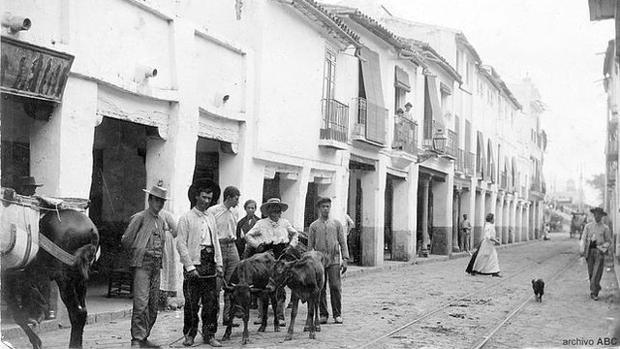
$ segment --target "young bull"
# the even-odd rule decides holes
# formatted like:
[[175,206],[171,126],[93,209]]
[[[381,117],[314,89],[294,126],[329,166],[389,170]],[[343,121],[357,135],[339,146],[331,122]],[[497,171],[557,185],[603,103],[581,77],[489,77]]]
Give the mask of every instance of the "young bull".
[[276,263],[274,271],[273,280],[267,288],[274,288],[288,286],[292,291],[293,295],[291,298],[293,303],[289,328],[285,340],[290,340],[293,338],[294,326],[298,308],[298,299],[308,303],[308,312],[306,325],[309,329],[309,339],[316,339],[316,332],[320,331],[319,318],[319,308],[320,295],[325,283],[324,268],[324,257],[322,253],[315,251],[310,251],[304,253],[298,260],[288,261],[284,258],[280,258]]
[[[257,332],[264,332],[267,324],[268,308],[270,298],[275,315],[277,306],[275,289],[267,289],[271,274],[276,262],[272,252],[264,252],[240,261],[232,275],[229,284],[224,286],[227,292],[231,292],[231,300],[232,304],[229,316],[231,320],[235,317],[242,318],[244,325],[242,344],[246,345],[249,341],[248,326],[250,305],[252,300],[252,293],[257,293],[262,300],[263,308],[263,312],[262,323]],[[229,340],[232,330],[232,321],[230,321],[226,328],[222,341]],[[274,316],[274,331],[279,332],[279,320]]]

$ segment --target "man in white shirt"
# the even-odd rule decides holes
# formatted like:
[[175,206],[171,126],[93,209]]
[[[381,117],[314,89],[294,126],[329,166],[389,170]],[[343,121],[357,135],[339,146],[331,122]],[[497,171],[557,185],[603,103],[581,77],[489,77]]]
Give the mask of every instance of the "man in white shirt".
[[177,247],[184,270],[183,292],[185,297],[184,316],[184,325],[183,329],[184,339],[183,345],[192,346],[197,333],[198,323],[198,311],[202,303],[201,317],[202,323],[202,330],[204,342],[218,348],[222,344],[214,338],[217,328],[217,321],[219,309],[219,296],[216,277],[211,277],[214,273],[219,276],[223,276],[223,265],[220,245],[216,233],[216,223],[214,217],[206,211],[213,196],[213,188],[206,187],[195,189],[196,204],[192,209],[180,218],[178,225]]

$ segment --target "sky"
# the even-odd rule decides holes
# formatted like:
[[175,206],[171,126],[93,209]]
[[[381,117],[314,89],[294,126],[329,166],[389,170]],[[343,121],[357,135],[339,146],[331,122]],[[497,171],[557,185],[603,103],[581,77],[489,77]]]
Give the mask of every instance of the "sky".
[[[604,172],[605,160],[604,154],[606,111],[606,96],[603,88],[602,77],[603,60],[608,41],[614,37],[614,20],[589,22],[588,0],[358,0],[362,9],[364,5],[369,10],[381,4],[395,16],[419,22],[433,24],[461,30],[479,53],[484,64],[492,65],[506,82],[517,81],[528,75],[536,85],[548,109],[543,115],[542,126],[547,132],[549,141],[543,169],[548,188],[553,185],[559,190],[564,189],[567,179],[572,179],[579,184],[579,172],[583,171],[584,182],[595,174]],[[586,187],[586,200],[592,204],[599,204],[595,190]],[[342,2],[337,0],[328,0],[329,4]]]

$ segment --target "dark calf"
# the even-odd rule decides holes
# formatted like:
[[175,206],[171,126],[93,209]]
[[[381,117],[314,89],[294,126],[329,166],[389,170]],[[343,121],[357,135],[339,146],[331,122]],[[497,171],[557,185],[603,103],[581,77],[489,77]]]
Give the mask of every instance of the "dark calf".
[[324,286],[325,277],[324,274],[324,257],[322,253],[315,251],[311,251],[304,253],[298,260],[288,261],[281,257],[276,263],[274,270],[273,281],[269,284],[274,288],[288,286],[293,292],[291,299],[293,303],[289,328],[285,340],[291,340],[294,332],[294,326],[298,308],[298,300],[300,299],[304,302],[308,302],[308,312],[306,325],[309,329],[309,338],[313,339],[317,338],[315,332],[320,331],[319,316],[319,304],[321,291]]
[[[239,262],[230,279],[230,283],[224,286],[226,292],[230,292],[232,305],[229,318],[239,317],[243,320],[244,326],[242,344],[247,344],[249,340],[248,326],[249,314],[253,293],[262,299],[263,307],[263,314],[262,323],[258,330],[260,332],[264,332],[266,328],[268,311],[269,298],[271,298],[274,313],[276,313],[277,304],[274,289],[267,288],[272,270],[275,264],[275,258],[271,252],[260,253]],[[232,330],[232,321],[229,322],[222,339],[224,341],[229,340]],[[279,332],[279,325],[277,317],[274,317],[274,331]]]

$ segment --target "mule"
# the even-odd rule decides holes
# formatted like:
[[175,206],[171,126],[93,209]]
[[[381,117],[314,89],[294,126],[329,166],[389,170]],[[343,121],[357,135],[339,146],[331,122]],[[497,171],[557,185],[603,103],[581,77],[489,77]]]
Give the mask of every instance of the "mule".
[[[82,348],[83,331],[87,318],[87,311],[85,302],[86,290],[86,282],[91,264],[94,260],[99,243],[99,234],[96,227],[89,217],[78,211],[69,209],[57,210],[46,213],[39,221],[39,234],[45,236],[58,247],[74,257],[74,265],[67,265],[41,248],[34,259],[22,270],[8,270],[5,274],[4,281],[5,287],[3,291],[9,309],[13,315],[16,322],[25,332],[34,349],[42,349],[42,342],[29,323],[26,305],[30,311],[34,308],[37,313],[42,314],[47,306],[46,291],[51,279],[57,282],[61,298],[67,309],[71,325],[69,348]],[[26,291],[30,296],[26,304],[19,305],[16,291],[19,287],[16,283],[27,279],[30,289]]]

